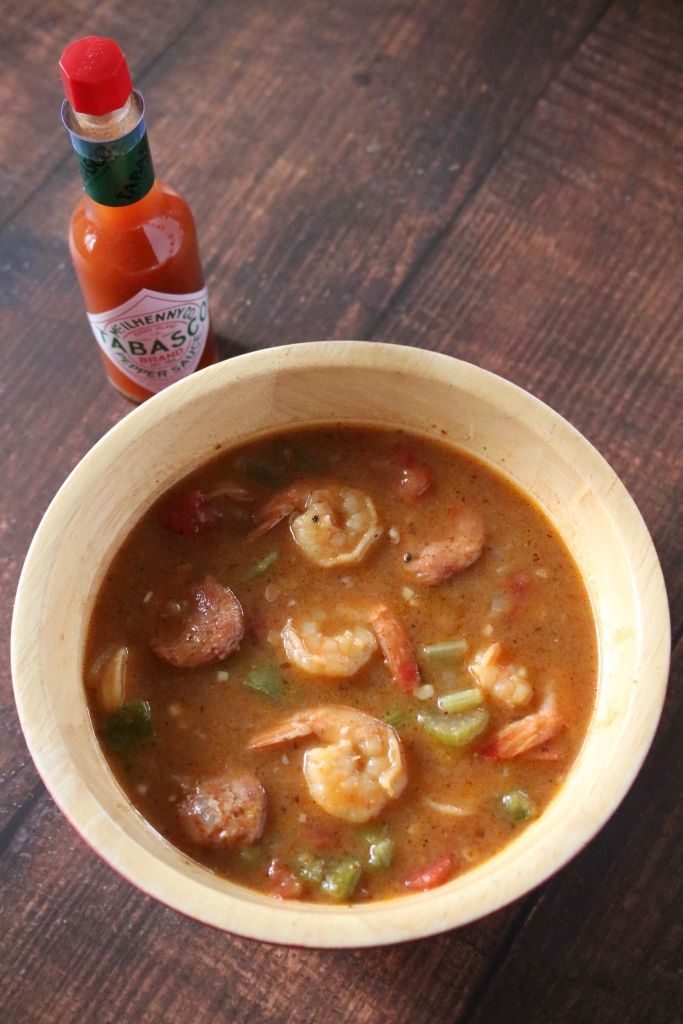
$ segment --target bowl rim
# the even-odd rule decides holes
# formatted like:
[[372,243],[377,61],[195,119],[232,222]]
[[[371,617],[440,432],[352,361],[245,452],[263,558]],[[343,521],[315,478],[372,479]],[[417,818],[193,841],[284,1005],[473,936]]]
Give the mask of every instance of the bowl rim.
[[[569,422],[535,396],[497,374],[440,352],[384,343],[349,341],[313,341],[246,353],[214,365],[172,385],[123,417],[85,454],[60,487],[41,520],[28,551],[17,590],[12,626],[12,674],[15,699],[27,746],[49,793],[81,837],[116,871],[143,892],[187,916],[231,933],[272,943],[320,948],[360,948],[423,938],[472,922],[516,900],[557,872],[586,845],[614,813],[636,777],[652,743],[665,698],[669,667],[670,621],[664,580],[654,545],[640,512],[619,478],[596,448]],[[591,464],[611,486],[604,500],[620,504],[619,518],[640,545],[639,558],[650,574],[648,631],[644,641],[652,652],[663,644],[666,655],[648,677],[647,698],[651,727],[640,732],[635,755],[613,790],[607,804],[589,826],[572,833],[545,866],[530,879],[522,872],[499,891],[492,885],[478,907],[464,914],[448,904],[446,888],[369,904],[324,908],[307,902],[286,905],[267,897],[257,907],[239,898],[244,888],[228,882],[210,899],[197,899],[198,891],[178,895],[178,890],[209,884],[185,879],[173,889],[174,870],[139,872],[132,847],[121,856],[121,828],[112,820],[94,835],[88,831],[86,817],[73,786],[75,778],[66,779],[52,768],[53,753],[63,746],[59,733],[46,716],[36,716],[29,706],[31,693],[42,684],[36,672],[26,672],[19,658],[20,641],[31,617],[27,579],[50,539],[50,530],[55,511],[86,471],[119,436],[158,418],[172,395],[176,406],[187,407],[199,391],[230,388],[246,376],[271,375],[281,369],[319,368],[321,356],[327,366],[390,370],[404,362],[427,378],[463,374],[466,380],[486,382],[499,395],[515,396],[578,444]],[[213,905],[220,901],[235,910],[228,926],[223,911],[219,914]],[[295,939],[294,920],[310,914],[309,924]],[[356,927],[364,917],[371,923],[366,929]],[[418,909],[425,910],[425,920],[419,920]],[[634,591],[639,600],[642,596],[634,581]]]

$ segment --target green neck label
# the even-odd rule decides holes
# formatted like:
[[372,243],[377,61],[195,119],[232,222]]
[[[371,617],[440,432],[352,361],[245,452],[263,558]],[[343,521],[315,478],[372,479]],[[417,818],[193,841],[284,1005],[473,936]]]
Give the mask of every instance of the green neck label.
[[154,171],[144,121],[144,113],[132,130],[120,138],[103,142],[86,138],[77,134],[70,128],[65,113],[66,100],[62,110],[62,118],[69,133],[77,158],[85,190],[92,199],[101,204],[115,207],[129,205],[138,201],[148,193],[154,182]]

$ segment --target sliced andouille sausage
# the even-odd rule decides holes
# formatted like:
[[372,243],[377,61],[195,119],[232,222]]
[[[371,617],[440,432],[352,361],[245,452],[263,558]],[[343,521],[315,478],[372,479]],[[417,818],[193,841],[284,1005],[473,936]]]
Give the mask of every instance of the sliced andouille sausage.
[[247,771],[231,772],[199,782],[179,806],[178,811],[181,826],[191,840],[202,845],[219,845],[248,844],[256,842],[263,832],[266,814],[266,792],[256,776]]
[[478,510],[469,507],[461,506],[453,510],[450,534],[443,538],[429,543],[417,554],[408,553],[404,554],[404,570],[419,582],[431,586],[443,583],[470,566],[481,556],[485,541],[485,531],[484,520]]
[[148,606],[148,639],[151,648],[158,657],[177,667],[192,668],[221,660],[238,650],[244,634],[244,617],[241,605],[232,591],[207,574],[202,582],[179,584],[172,593],[167,590],[154,595]]

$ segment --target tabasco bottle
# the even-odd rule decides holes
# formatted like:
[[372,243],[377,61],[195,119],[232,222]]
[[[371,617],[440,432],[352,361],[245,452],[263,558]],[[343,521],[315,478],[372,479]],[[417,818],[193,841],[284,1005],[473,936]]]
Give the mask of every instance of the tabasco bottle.
[[210,326],[208,302],[192,213],[182,197],[155,177],[144,123],[144,103],[141,94],[133,89],[125,57],[114,40],[89,35],[68,45],[60,62],[66,97],[61,114],[76,153],[85,191],[72,214],[69,232],[70,253],[85,301],[88,316],[110,382],[131,401],[140,402],[174,382],[215,361],[216,349]]

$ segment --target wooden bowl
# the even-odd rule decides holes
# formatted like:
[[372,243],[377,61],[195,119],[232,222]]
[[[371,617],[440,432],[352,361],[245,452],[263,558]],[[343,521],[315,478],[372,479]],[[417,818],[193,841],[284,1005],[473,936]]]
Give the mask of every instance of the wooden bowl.
[[[19,585],[12,632],[12,664],[16,702],[28,746],[51,795],[80,834],[113,867],[142,890],[191,917],[235,933],[267,941],[317,947],[362,947],[419,938],[470,922],[520,897],[565,864],[603,825],[629,789],[651,743],[663,703],[668,670],[669,617],[660,567],[648,532],[626,489],[595,449],[560,416],[518,387],[473,365],[421,350],[372,343],[319,342],[262,351],[218,364],[170,388],[126,416],[84,458],[63,485],[45,515],[29,551]],[[213,455],[218,446],[232,446],[285,427],[333,421],[394,426],[450,441],[510,477],[540,504],[565,538],[584,576],[600,636],[598,698],[584,745],[562,788],[543,814],[501,852],[437,890],[378,903],[348,907],[285,902],[241,888],[214,875],[170,845],[143,820],[116,783],[99,748],[88,713],[82,679],[86,630],[102,576],[134,523],[170,485]]]

